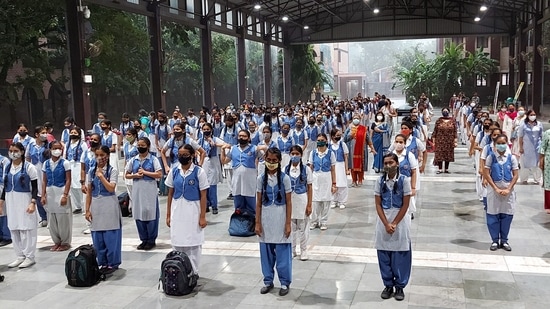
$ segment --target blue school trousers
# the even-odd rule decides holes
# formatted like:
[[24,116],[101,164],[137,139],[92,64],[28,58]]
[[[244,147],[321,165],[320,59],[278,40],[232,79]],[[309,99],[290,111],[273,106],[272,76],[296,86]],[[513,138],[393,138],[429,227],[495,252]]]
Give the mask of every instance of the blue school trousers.
[[510,215],[501,213],[496,215],[486,214],[486,220],[488,229],[493,242],[499,244],[508,243],[508,236],[510,229],[513,217],[513,215]]
[[218,202],[217,189],[217,185],[210,185],[210,186],[207,192],[207,208],[213,207],[211,208],[213,209],[218,209]]
[[122,234],[122,229],[120,229],[101,231],[92,231],[91,234],[94,248],[96,249],[98,264],[100,267],[105,266],[116,268],[121,264],[121,256]]
[[389,287],[397,287],[404,288],[408,283],[410,277],[412,265],[412,250],[404,251],[395,251],[377,250],[378,262],[380,271],[384,286]]
[[234,195],[234,205],[236,210],[237,208],[241,209],[241,213],[245,212],[254,216],[255,216],[256,206],[256,197],[254,196],[250,197],[248,196],[238,195]]
[[156,219],[152,220],[145,221],[139,220],[135,220],[140,240],[143,242],[155,245],[156,239],[158,236],[159,216],[159,207],[157,201],[156,212]]
[[276,267],[279,280],[282,286],[290,286],[292,279],[292,260],[291,243],[274,244],[272,243],[260,243],[260,254],[262,273],[264,277],[264,284],[268,286],[273,284],[274,276],[274,267]]
[[7,215],[3,215],[5,216],[0,216],[0,240],[11,240],[11,234],[9,228],[8,229]]

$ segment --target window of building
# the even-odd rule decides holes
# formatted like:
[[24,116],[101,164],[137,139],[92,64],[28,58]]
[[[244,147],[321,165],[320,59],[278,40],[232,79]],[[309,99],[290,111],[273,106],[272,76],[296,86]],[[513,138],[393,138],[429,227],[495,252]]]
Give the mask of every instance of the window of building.
[[483,36],[481,37],[477,37],[477,48],[488,48],[489,44],[488,41],[488,37]]
[[510,43],[510,41],[509,37],[501,37],[501,47],[509,47]]
[[320,62],[324,63],[324,52],[322,51],[320,51]]
[[476,80],[476,86],[481,87],[487,86],[487,82],[485,78],[483,76],[479,75],[477,75]]
[[509,75],[508,73],[504,73],[502,74],[501,75],[501,86],[507,86],[509,83]]

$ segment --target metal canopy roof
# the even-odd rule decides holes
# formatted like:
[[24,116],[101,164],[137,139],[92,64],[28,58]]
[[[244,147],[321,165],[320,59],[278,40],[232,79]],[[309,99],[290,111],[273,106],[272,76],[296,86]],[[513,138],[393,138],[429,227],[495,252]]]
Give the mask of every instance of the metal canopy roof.
[[[516,17],[523,13],[535,13],[534,0],[279,0],[273,1],[237,0],[216,1],[231,4],[253,16],[261,16],[264,20],[282,25],[286,31],[285,43],[294,44],[336,41],[375,40],[398,38],[444,37],[478,35],[508,35],[516,31]],[[481,12],[479,7],[483,4],[489,7],[487,11]],[[261,4],[261,10],[253,10],[256,4]],[[284,15],[290,19],[286,23],[282,19]],[[380,9],[378,15],[373,12],[374,8]],[[475,16],[482,18],[479,22],[474,21]],[[307,31],[303,26],[308,26]]]

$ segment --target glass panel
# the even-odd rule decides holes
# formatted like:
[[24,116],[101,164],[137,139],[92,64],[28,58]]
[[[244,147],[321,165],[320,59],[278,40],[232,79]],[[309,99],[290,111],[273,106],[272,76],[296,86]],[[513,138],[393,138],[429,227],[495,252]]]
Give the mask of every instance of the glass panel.
[[215,15],[216,13],[215,20],[215,25],[217,26],[221,26],[222,15],[220,14],[221,10],[221,5],[217,3],[215,3]]
[[135,4],[139,4],[139,0],[127,0],[127,2]]
[[178,14],[178,4],[179,0],[170,0],[169,5],[170,6],[169,13],[174,14]]
[[186,11],[189,12],[185,15],[189,18],[193,19],[195,17],[194,14],[195,10],[194,5],[194,0],[186,0]]
[[246,101],[254,100],[256,103],[261,102],[265,102],[264,94],[264,78],[263,47],[262,43],[246,40],[245,41],[246,74],[245,78],[246,80]]
[[267,99],[267,102],[275,102],[284,101],[284,85],[283,81],[284,77],[283,70],[283,55],[284,57],[283,49],[275,46],[271,46],[270,50],[271,54],[271,59],[272,81],[272,97]]
[[212,62],[213,84],[213,93],[214,91],[213,101],[217,103],[218,106],[223,107],[227,106],[231,103],[236,103],[238,99],[237,80],[237,76],[236,72],[237,68],[236,57],[236,43],[234,37],[218,33],[212,32]]
[[229,29],[233,29],[233,13],[234,12],[230,11],[226,13],[227,23],[227,28]]

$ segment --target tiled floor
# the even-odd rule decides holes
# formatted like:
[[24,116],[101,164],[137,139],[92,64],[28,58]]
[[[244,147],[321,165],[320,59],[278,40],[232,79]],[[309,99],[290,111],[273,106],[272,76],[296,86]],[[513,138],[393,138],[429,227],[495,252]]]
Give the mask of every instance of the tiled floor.
[[[26,270],[12,270],[5,266],[14,258],[12,246],[0,248],[0,272],[7,277],[0,285],[0,308],[143,308],[416,308],[548,308],[550,279],[550,217],[542,212],[542,189],[535,185],[517,185],[518,206],[510,237],[513,252],[489,251],[490,240],[486,229],[483,208],[475,196],[472,163],[463,149],[457,149],[457,163],[451,164],[451,175],[435,175],[435,167],[429,167],[423,179],[418,212],[412,226],[413,240],[413,270],[404,301],[384,300],[379,297],[382,287],[373,242],[376,214],[373,204],[372,184],[377,175],[368,172],[366,184],[360,188],[351,188],[346,210],[331,209],[328,231],[313,230],[310,237],[310,261],[293,261],[293,281],[290,294],[285,297],[278,297],[276,288],[268,295],[259,295],[262,282],[257,241],[256,237],[238,238],[228,236],[227,226],[233,203],[226,200],[227,185],[218,186],[222,204],[219,215],[208,214],[209,221],[200,269],[201,278],[196,293],[183,297],[166,297],[158,288],[160,262],[169,250],[168,229],[164,223],[165,198],[161,197],[161,229],[157,248],[149,252],[138,252],[135,248],[138,242],[134,221],[124,218],[123,267],[106,281],[91,288],[73,288],[68,286],[64,274],[64,261],[67,253],[56,253],[48,251],[51,241],[46,228],[39,228],[37,264]],[[80,234],[84,227],[84,218],[78,214],[74,219],[74,246],[91,242],[90,236]]]

